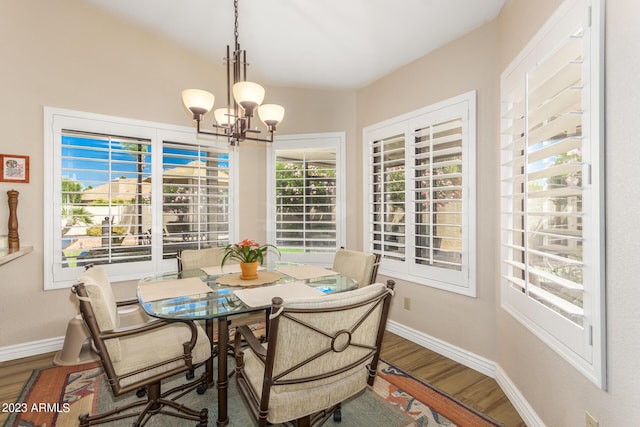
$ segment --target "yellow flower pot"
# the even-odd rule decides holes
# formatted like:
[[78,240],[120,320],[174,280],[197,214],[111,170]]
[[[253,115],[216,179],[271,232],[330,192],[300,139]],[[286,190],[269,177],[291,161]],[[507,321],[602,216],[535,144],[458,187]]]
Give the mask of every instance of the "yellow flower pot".
[[240,262],[241,272],[240,279],[247,280],[255,279],[257,277],[258,261],[248,262]]

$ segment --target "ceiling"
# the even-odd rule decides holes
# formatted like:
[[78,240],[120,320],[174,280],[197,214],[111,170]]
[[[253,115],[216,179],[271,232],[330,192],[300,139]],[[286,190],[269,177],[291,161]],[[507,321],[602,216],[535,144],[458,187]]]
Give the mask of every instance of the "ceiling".
[[[248,79],[267,85],[294,87],[336,88],[360,88],[495,18],[506,0],[239,0],[239,44],[246,50],[249,64]],[[87,0],[103,9],[176,41],[189,49],[222,63],[227,44],[234,46],[234,13],[232,0]]]

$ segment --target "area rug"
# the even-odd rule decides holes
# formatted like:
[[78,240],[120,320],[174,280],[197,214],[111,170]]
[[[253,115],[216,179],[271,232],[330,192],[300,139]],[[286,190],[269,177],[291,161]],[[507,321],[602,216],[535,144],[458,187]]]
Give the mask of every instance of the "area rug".
[[[336,424],[330,419],[325,425],[347,427],[374,426],[395,427],[413,426],[480,427],[501,425],[392,365],[382,361],[374,387],[363,392],[343,404],[342,421]],[[136,399],[134,392],[114,399],[99,363],[35,370],[5,423],[5,427],[70,427],[78,425],[78,415],[84,412],[97,413]],[[245,427],[255,425],[233,379],[229,383],[229,426]],[[216,390],[208,390],[202,395],[192,392],[178,400],[193,408],[209,407],[209,426],[216,426]],[[191,425],[188,421],[157,415],[146,426],[174,426]],[[126,420],[101,425],[114,427],[131,424]],[[174,382],[185,380],[177,376]]]

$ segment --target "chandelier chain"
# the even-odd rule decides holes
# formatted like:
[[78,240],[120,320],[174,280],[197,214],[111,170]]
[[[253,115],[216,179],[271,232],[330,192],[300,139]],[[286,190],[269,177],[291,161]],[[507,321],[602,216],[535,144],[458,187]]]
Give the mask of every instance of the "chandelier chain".
[[235,17],[234,28],[235,46],[235,50],[239,50],[239,45],[238,41],[239,37],[239,33],[238,26],[239,28],[238,21],[238,0],[234,0],[234,5]]

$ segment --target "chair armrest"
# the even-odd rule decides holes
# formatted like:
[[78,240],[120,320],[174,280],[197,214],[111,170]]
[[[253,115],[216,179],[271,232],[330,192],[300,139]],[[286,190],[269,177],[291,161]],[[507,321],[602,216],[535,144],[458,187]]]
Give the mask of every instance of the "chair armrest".
[[266,360],[266,348],[262,344],[259,339],[255,337],[252,330],[250,329],[248,325],[241,325],[236,328],[235,337],[235,344],[236,354],[239,350],[242,337],[244,337],[245,341],[251,350],[262,360]]
[[186,353],[190,353],[195,346],[197,339],[198,332],[197,331],[197,327],[194,321],[186,320],[172,320],[170,321],[157,319],[146,323],[122,328],[118,328],[110,331],[100,332],[100,338],[104,340],[129,336],[135,335],[152,330],[164,327],[174,323],[184,323],[191,329],[191,339],[183,344]]

